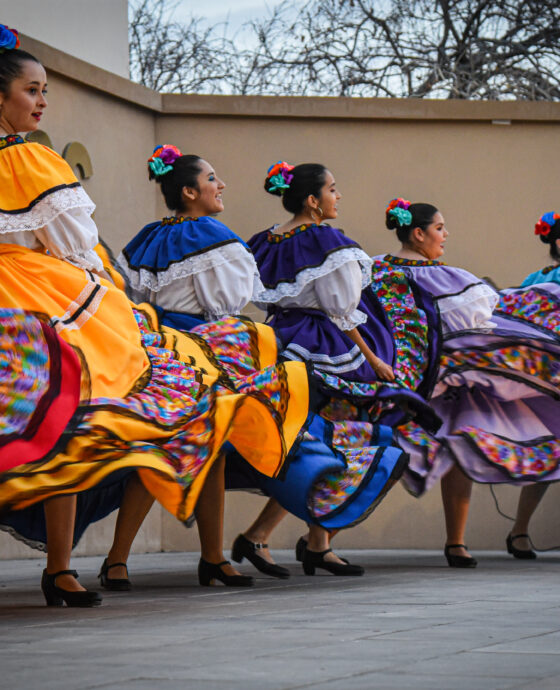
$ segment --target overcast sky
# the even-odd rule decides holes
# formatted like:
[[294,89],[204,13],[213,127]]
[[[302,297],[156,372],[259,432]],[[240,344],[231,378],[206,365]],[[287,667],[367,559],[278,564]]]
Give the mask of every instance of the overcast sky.
[[255,19],[266,18],[275,5],[280,4],[283,0],[181,0],[174,14],[174,18],[178,20],[194,15],[207,19],[211,23],[218,23],[228,21],[231,29],[235,31],[245,23]]

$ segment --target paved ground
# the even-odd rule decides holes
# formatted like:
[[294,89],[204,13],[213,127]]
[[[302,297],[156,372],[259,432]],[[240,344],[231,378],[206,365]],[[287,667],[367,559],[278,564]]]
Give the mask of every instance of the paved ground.
[[[503,553],[481,552],[477,570],[463,571],[446,568],[440,553],[403,551],[365,551],[345,553],[368,568],[362,578],[336,578],[327,574],[305,577],[289,552],[278,552],[278,561],[292,568],[293,576],[285,582],[260,577],[254,590],[202,589],[196,583],[196,554],[154,554],[130,557],[134,591],[127,594],[106,594],[102,608],[89,610],[45,608],[38,585],[43,561],[0,561],[0,686],[3,690],[44,688],[61,690],[98,688],[147,689],[269,689],[321,688],[327,690],[406,688],[437,690],[521,688],[556,690],[560,689],[560,554],[542,556],[535,562],[515,561]],[[73,564],[82,574],[81,581],[93,588],[101,558],[76,558]]]

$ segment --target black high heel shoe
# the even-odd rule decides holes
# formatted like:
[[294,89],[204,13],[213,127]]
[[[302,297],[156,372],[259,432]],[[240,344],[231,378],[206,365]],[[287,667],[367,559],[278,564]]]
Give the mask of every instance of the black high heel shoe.
[[46,600],[47,606],[62,606],[64,601],[68,607],[93,607],[101,605],[102,601],[102,597],[99,593],[91,591],[67,591],[56,586],[55,581],[58,576],[66,574],[71,575],[76,579],[79,577],[77,571],[73,570],[65,570],[59,571],[53,574],[48,574],[46,569],[44,569],[41,582],[41,588]]
[[208,562],[200,558],[198,569],[198,577],[200,586],[210,586],[216,580],[221,581],[224,585],[232,587],[250,587],[254,585],[254,578],[250,576],[238,575],[227,575],[221,568],[221,566],[230,564],[228,560],[215,564]]
[[462,568],[475,568],[477,565],[477,561],[475,558],[451,554],[449,549],[456,548],[469,548],[463,544],[451,544],[444,547],[444,554],[447,560],[449,567]]
[[307,548],[308,543],[304,537],[300,537],[296,544],[295,551],[295,556],[297,561],[302,562]]
[[514,556],[514,558],[521,559],[532,560],[537,558],[537,554],[533,550],[519,549],[514,546],[513,543],[516,539],[523,538],[529,539],[529,534],[519,534],[512,537],[511,533],[507,536],[506,543],[508,553]]
[[101,586],[105,589],[113,591],[131,591],[132,585],[128,578],[108,578],[108,571],[112,568],[119,566],[123,566],[125,568],[128,576],[128,569],[126,563],[119,562],[110,564],[108,563],[108,559],[106,558],[103,563],[98,576]]
[[351,564],[345,559],[341,559],[344,563],[339,563],[325,560],[324,556],[333,551],[330,549],[320,552],[314,552],[306,548],[303,558],[303,569],[306,575],[314,575],[316,568],[321,568],[335,575],[345,576],[359,576],[363,575],[365,571],[362,566]]
[[231,554],[232,560],[238,563],[242,562],[243,558],[247,558],[260,572],[277,578],[286,579],[290,577],[290,573],[288,569],[278,565],[269,562],[258,554],[259,549],[268,548],[268,544],[259,543],[255,543],[246,538],[243,534],[239,534],[233,544]]

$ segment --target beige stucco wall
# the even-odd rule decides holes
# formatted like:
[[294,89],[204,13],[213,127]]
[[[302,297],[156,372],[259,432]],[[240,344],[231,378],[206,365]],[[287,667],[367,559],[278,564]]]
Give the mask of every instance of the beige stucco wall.
[[[84,183],[97,204],[96,218],[103,236],[117,252],[143,224],[165,212],[156,185],[147,181],[145,162],[155,143],[170,143],[208,158],[227,183],[223,220],[244,238],[285,217],[278,199],[263,193],[262,180],[268,166],[280,158],[294,163],[317,160],[330,166],[344,195],[340,207],[340,225],[372,254],[396,249],[395,240],[383,225],[385,203],[396,195],[435,203],[443,210],[451,234],[445,259],[481,275],[490,275],[501,285],[513,285],[547,261],[545,248],[531,233],[536,219],[543,211],[560,209],[557,185],[560,155],[560,104],[429,102],[424,101],[215,97],[159,95],[32,41],[27,41],[26,48],[40,55],[49,70],[50,104],[43,126],[59,152],[68,141],[78,140],[88,147],[95,175]],[[336,538],[339,544],[349,547],[410,548],[440,548],[444,539],[442,508],[438,489],[419,500],[410,497],[398,486],[368,521]],[[488,486],[475,486],[467,537],[473,549],[502,548],[509,523],[496,513]],[[135,550],[197,550],[196,531],[187,529],[156,507],[152,511],[135,544]],[[253,518],[264,500],[258,496],[232,493],[227,498],[225,545]],[[560,517],[557,486],[548,493],[533,523],[532,533],[538,544],[558,543]],[[77,552],[102,554],[110,543],[113,517],[89,529]],[[277,530],[272,543],[279,548],[292,546],[303,527],[291,517]],[[0,535],[0,558],[35,555],[5,535]],[[497,487],[502,507],[512,515],[519,491],[513,487]],[[494,119],[511,121],[510,125],[491,124]]]
[[157,142],[177,144],[183,151],[191,151],[208,158],[226,182],[224,221],[244,237],[286,218],[279,199],[266,194],[261,186],[268,166],[280,159],[294,163],[319,161],[331,168],[342,194],[337,222],[371,254],[397,249],[396,237],[384,227],[384,208],[394,196],[436,204],[444,214],[450,234],[445,260],[481,275],[490,275],[502,286],[515,284],[546,262],[546,248],[533,236],[533,227],[540,214],[560,207],[557,185],[560,155],[560,123],[514,122],[510,126],[494,125],[490,121],[386,120],[322,120],[202,116],[158,118],[156,128]]

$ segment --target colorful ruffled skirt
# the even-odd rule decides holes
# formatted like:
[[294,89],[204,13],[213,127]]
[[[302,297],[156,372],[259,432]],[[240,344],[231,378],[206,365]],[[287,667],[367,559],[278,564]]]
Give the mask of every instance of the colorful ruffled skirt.
[[521,485],[560,480],[560,285],[544,284],[528,288],[503,290],[492,318],[496,325],[492,329],[464,331],[445,335],[438,380],[431,403],[444,422],[437,435],[431,435],[412,423],[398,429],[398,444],[410,454],[410,463],[404,475],[405,485],[416,496],[430,489],[456,463],[472,480],[483,483],[510,483]]
[[[0,336],[4,345],[0,362],[2,421],[0,436],[0,526],[40,548],[46,540],[41,501],[62,494],[78,494],[78,512],[74,543],[88,524],[118,507],[127,478],[135,470],[150,493],[179,520],[188,521],[209,470],[227,441],[263,475],[278,476],[308,414],[308,382],[304,363],[277,364],[275,334],[267,327],[231,318],[222,323],[221,334],[209,345],[203,337],[160,328],[155,311],[147,304],[133,310],[124,293],[96,276],[57,259],[14,245],[0,245]],[[225,366],[217,355],[222,342],[224,354],[238,348],[237,365]]]

